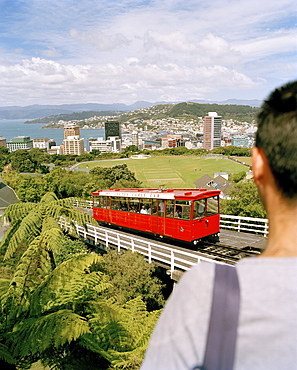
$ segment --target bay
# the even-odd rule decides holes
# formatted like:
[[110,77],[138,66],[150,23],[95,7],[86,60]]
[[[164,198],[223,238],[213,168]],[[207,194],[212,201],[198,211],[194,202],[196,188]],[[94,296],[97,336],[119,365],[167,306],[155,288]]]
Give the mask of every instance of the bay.
[[[43,129],[44,124],[24,124],[25,119],[18,119],[16,120],[0,120],[0,136],[6,137],[6,141],[11,141],[12,138],[19,136],[28,136],[32,139],[37,138],[41,138],[45,137],[51,139],[55,141],[57,145],[61,145],[64,137],[64,129]],[[85,146],[87,146],[87,139],[91,137],[97,138],[100,137],[105,137],[105,129],[80,129],[80,137],[85,139]]]

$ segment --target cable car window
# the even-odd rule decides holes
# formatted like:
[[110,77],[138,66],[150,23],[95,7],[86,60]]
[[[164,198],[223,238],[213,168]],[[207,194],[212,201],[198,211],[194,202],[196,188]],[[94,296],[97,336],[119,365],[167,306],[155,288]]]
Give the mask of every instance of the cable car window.
[[157,215],[157,200],[155,199],[150,200],[152,201],[151,206],[151,214],[155,216]]
[[130,198],[129,201],[129,212],[137,213],[141,212],[140,211],[141,204],[139,203],[143,200],[136,198]]
[[166,200],[166,217],[174,217],[174,200]]
[[207,198],[207,216],[212,215],[218,214],[219,212],[219,203],[218,196],[214,196],[216,197]]
[[93,196],[93,207],[98,208],[102,208],[101,203],[101,197],[99,196]]
[[190,220],[190,213],[191,205],[191,201],[177,200],[175,201],[174,218],[178,218],[186,220]]
[[99,206],[100,208],[104,208],[105,209],[110,207],[110,201],[109,197],[100,196]]
[[123,211],[128,211],[128,199],[123,197],[124,198],[119,198],[120,200],[120,210]]
[[111,198],[112,202],[112,209],[115,210],[119,210],[121,209],[120,204],[120,198],[118,197],[113,197]]
[[164,216],[164,202],[161,198],[161,200],[158,200],[158,215],[160,216]]
[[194,202],[194,209],[193,218],[194,220],[197,219],[204,217],[205,217],[206,205],[206,199],[199,199]]
[[103,197],[103,208],[108,209],[112,208],[111,207],[111,197]]
[[149,214],[149,216],[152,212],[151,203],[151,199],[142,199],[140,205],[140,213],[143,214]]

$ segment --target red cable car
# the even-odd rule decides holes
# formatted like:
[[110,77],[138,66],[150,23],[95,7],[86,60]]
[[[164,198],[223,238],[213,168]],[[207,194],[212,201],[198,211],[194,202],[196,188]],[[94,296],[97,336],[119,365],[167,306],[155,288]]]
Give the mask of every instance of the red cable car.
[[107,190],[103,190],[92,193],[93,197],[93,217],[101,223],[111,225],[115,225],[123,228],[142,232],[196,244],[201,240],[210,237],[214,237],[218,238],[220,228],[219,199],[220,190],[208,191],[204,189],[111,189]]

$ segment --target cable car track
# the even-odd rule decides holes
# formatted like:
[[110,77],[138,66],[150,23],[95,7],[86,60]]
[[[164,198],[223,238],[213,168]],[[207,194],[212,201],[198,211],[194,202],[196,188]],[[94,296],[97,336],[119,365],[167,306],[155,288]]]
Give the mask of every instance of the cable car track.
[[197,251],[207,256],[214,256],[218,257],[223,261],[227,260],[231,262],[235,263],[242,259],[247,257],[256,256],[260,254],[260,250],[250,247],[254,250],[249,250],[231,247],[220,243],[203,242],[203,244],[198,247]]

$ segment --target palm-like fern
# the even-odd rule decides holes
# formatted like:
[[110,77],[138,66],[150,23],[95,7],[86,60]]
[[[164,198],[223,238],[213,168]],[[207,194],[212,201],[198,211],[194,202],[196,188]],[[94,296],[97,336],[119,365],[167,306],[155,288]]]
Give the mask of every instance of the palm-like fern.
[[[0,279],[0,299],[2,324],[0,324],[0,341],[3,345],[0,349],[0,356],[8,362],[13,360],[20,365],[40,359],[46,364],[50,364],[56,369],[74,368],[73,361],[82,364],[91,360],[96,364],[100,360],[104,369],[109,363],[115,368],[137,368],[142,359],[150,334],[158,316],[158,312],[148,313],[141,299],[136,299],[123,306],[112,300],[106,300],[100,294],[110,286],[107,277],[99,271],[92,270],[92,266],[100,262],[104,258],[94,254],[79,254],[57,265],[57,257],[60,252],[61,246],[67,237],[58,224],[61,217],[70,223],[74,220],[83,225],[95,223],[89,215],[75,209],[66,201],[57,199],[54,194],[47,193],[39,203],[16,204],[8,207],[3,216],[11,225],[0,245],[5,259],[16,258],[16,263],[13,275],[10,280]],[[79,354],[79,358],[75,357],[74,352]],[[7,346],[11,352],[6,352]]]

